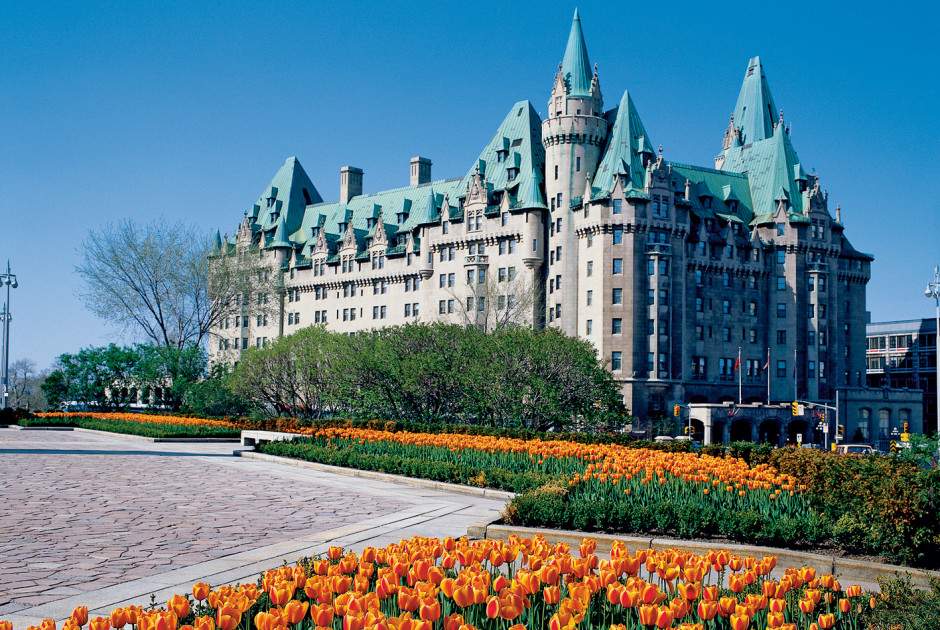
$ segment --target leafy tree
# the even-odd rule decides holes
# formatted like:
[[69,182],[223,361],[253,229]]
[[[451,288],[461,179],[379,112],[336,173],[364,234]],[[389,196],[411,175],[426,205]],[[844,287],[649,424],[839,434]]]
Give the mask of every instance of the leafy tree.
[[134,370],[139,354],[132,348],[122,348],[112,343],[106,347],[95,348],[91,347],[82,349],[76,354],[61,354],[58,359],[59,368],[68,387],[65,400],[101,410],[125,410],[137,397],[137,388]]
[[64,372],[60,369],[55,369],[48,374],[40,386],[40,388],[46,400],[48,409],[61,409],[63,403],[69,400],[69,384]]
[[234,392],[229,382],[229,375],[221,364],[211,367],[209,375],[205,378],[189,383],[184,395],[183,408],[202,416],[247,416],[256,409],[251,403]]

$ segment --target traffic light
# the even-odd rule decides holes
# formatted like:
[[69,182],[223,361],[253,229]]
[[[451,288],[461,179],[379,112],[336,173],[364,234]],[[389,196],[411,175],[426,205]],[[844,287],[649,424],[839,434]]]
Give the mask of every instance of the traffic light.
[[909,433],[909,424],[908,422],[904,422],[904,433]]
[[798,416],[799,414],[799,406],[798,402],[794,401],[795,402],[791,402],[791,415],[794,416]]
[[840,440],[844,438],[845,426],[846,425],[840,424],[837,427],[837,436]]
[[678,418],[681,414],[680,412],[681,406],[677,404],[675,405],[674,406],[674,416]]

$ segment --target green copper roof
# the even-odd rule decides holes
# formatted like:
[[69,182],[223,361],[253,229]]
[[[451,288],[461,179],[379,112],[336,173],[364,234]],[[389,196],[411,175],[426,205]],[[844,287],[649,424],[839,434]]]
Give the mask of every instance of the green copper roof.
[[734,112],[734,123],[741,130],[743,146],[764,140],[772,136],[775,122],[778,114],[759,57],[755,57],[750,60],[744,81],[742,85]]
[[609,195],[620,172],[625,170],[628,180],[623,188],[630,189],[645,189],[645,172],[641,151],[649,145],[646,131],[629,93],[625,91],[618,107],[605,115],[609,121],[613,118],[613,124],[609,125],[609,129],[605,152],[593,181],[593,187],[598,190],[594,197]]
[[303,219],[305,207],[310,204],[321,203],[323,200],[300,164],[296,157],[289,157],[278,171],[261,197],[252,209],[252,214],[257,222],[257,227],[266,232],[275,228],[279,222],[283,220],[286,233],[289,234],[297,230]]
[[[742,222],[749,224],[753,217],[753,212],[748,177],[739,173],[721,171],[709,168],[670,162],[677,190],[684,190],[684,183],[687,178],[690,182],[690,203],[695,213],[701,216],[718,215],[730,215],[739,217]],[[710,210],[705,208],[705,198],[709,198]],[[736,202],[736,213],[731,212],[732,202]]]
[[221,234],[218,229],[214,239],[212,250],[211,248],[211,253],[220,253],[222,250],[222,241]]
[[576,8],[562,65],[562,75],[567,84],[569,96],[589,96],[592,78],[592,72],[577,10]]
[[[508,187],[514,199],[513,207],[545,207],[544,199],[540,191],[545,155],[541,139],[541,120],[529,101],[521,101],[514,104],[494,135],[463,180],[463,189],[459,196],[464,196],[466,187],[472,180],[478,168],[494,191]],[[509,153],[500,163],[497,153],[504,150],[504,139],[509,139]],[[511,178],[510,169],[518,170]],[[451,202],[457,198],[452,195]]]
[[265,245],[265,249],[284,248],[292,248],[291,244],[286,240],[285,222],[282,218],[277,224],[273,234],[270,239]]
[[789,205],[788,212],[803,214],[803,199],[794,176],[801,171],[797,168],[799,160],[783,124],[778,124],[771,137],[753,144],[728,148],[722,170],[747,174],[755,214],[774,214],[782,190]]

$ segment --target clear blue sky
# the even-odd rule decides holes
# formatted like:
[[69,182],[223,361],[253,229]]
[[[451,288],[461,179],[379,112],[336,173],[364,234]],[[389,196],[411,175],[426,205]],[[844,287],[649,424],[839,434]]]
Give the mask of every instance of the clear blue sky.
[[[78,298],[77,249],[87,231],[122,218],[184,220],[207,232],[232,232],[287,156],[296,155],[324,198],[338,198],[340,166],[362,167],[366,192],[408,185],[408,159],[418,154],[432,158],[434,179],[464,175],[514,102],[528,98],[543,115],[557,65],[562,58],[575,4],[546,2],[455,3],[425,2],[367,4],[355,2],[232,3],[216,2],[5,2],[0,33],[0,261],[9,258],[20,283],[12,298],[11,360],[29,356],[43,369],[60,353],[122,339],[86,311]],[[880,3],[580,3],[579,7],[590,59],[596,64],[608,108],[629,88],[654,145],[663,144],[666,159],[712,166],[750,57],[760,55],[776,102],[792,127],[791,138],[807,172],[815,168],[830,196],[831,212],[839,202],[847,235],[856,248],[876,256],[867,301],[874,321],[933,316],[934,306],[922,293],[940,259],[940,80],[937,47],[938,4],[923,2],[892,7]]]

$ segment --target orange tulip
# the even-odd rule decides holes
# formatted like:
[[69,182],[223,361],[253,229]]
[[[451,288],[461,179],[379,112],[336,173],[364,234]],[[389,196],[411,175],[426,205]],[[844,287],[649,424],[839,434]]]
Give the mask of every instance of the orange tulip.
[[328,604],[320,604],[310,607],[310,617],[317,626],[331,626],[334,616],[334,610],[332,605]]
[[704,621],[709,621],[715,618],[719,611],[719,606],[717,602],[708,600],[704,600],[699,603],[697,610],[698,616]]
[[745,589],[747,585],[743,574],[731,574],[728,579],[729,583],[729,587],[735,594],[739,594]]
[[328,550],[328,558],[334,561],[339,560],[343,555],[343,551],[341,547],[331,546]]
[[656,611],[655,625],[659,628],[664,629],[670,627],[674,619],[674,614],[671,608],[667,606],[660,606]]
[[810,599],[801,599],[799,602],[799,607],[801,611],[805,614],[812,614],[815,608],[815,603]]
[[717,601],[719,596],[720,592],[719,586],[715,585],[703,587],[703,596],[705,600],[713,601]]
[[444,618],[444,630],[459,630],[464,624],[464,619],[462,615],[458,614],[451,614]]
[[[110,630],[111,626],[110,621],[110,617],[96,617],[89,620],[88,624],[89,626],[89,630]],[[176,630],[176,625],[175,622],[170,630]]]
[[493,619],[499,616],[500,609],[500,605],[499,598],[495,596],[491,596],[486,603],[486,614],[488,618]]
[[846,590],[846,596],[850,598],[852,597],[856,597],[861,595],[861,587],[858,585],[851,585]]
[[190,608],[190,604],[187,598],[180,595],[175,595],[168,601],[167,610],[172,611],[179,618],[184,618],[189,614]]
[[835,616],[830,613],[828,614],[820,614],[818,618],[818,625],[821,630],[828,630],[834,627],[835,623]]
[[272,604],[276,606],[282,606],[292,599],[294,592],[293,583],[281,583],[283,584],[273,585],[269,593]]
[[193,594],[194,598],[198,601],[202,601],[207,598],[211,590],[209,585],[203,582],[198,582],[193,587]]
[[441,607],[440,602],[436,601],[423,603],[419,608],[419,617],[423,620],[432,622],[436,622],[441,616]]
[[213,618],[208,616],[203,616],[195,619],[193,626],[194,630],[216,630],[215,622]]
[[296,600],[290,600],[284,607],[283,617],[285,618],[286,622],[292,625],[296,625],[302,621],[306,615],[309,606],[309,602],[304,602],[302,603]]
[[110,624],[112,628],[117,629],[122,628],[126,625],[127,621],[126,614],[123,608],[115,608],[110,614]]
[[40,625],[40,630],[56,630],[55,621],[52,619],[43,619]]
[[557,604],[560,602],[561,596],[560,588],[557,586],[548,586],[543,589],[543,597],[546,604],[551,605]]
[[747,615],[742,615],[732,614],[730,617],[730,623],[732,630],[747,630],[750,624],[750,617]]
[[843,598],[838,600],[838,607],[841,613],[848,613],[851,609],[851,602],[847,599]]
[[722,617],[728,618],[727,617],[736,611],[736,608],[739,602],[735,597],[721,597],[718,602],[719,611]]
[[785,622],[785,616],[783,612],[769,612],[767,616],[767,628],[780,628]]
[[642,625],[651,626],[655,624],[659,612],[657,606],[647,604],[639,607],[639,620]]
[[216,617],[216,622],[218,630],[233,630],[239,625],[241,618],[241,612],[236,608],[229,604],[224,604],[217,610]]
[[85,625],[88,621],[88,610],[87,606],[78,606],[72,611],[71,618],[80,626]]
[[12,622],[3,620],[0,620],[0,630],[13,630]]

